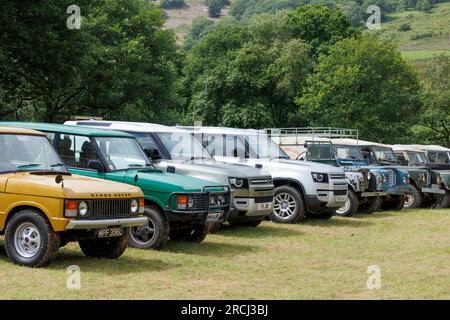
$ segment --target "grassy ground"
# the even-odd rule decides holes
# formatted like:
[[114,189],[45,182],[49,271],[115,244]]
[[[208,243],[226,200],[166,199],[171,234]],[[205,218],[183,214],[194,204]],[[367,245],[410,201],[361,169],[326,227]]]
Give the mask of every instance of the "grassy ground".
[[[129,249],[123,257],[114,261],[85,258],[74,243],[62,249],[59,257],[50,267],[43,269],[32,269],[16,266],[7,261],[2,239],[0,243],[0,299],[30,298],[35,299],[196,299],[318,299],[377,299],[381,298],[432,299],[450,299],[450,209],[442,210],[414,210],[397,213],[391,212],[348,218],[334,218],[329,221],[312,220],[300,225],[278,225],[268,222],[255,229],[227,228],[216,235],[209,236],[203,244],[171,243],[167,250],[160,252]],[[81,290],[66,290],[67,266],[75,264],[81,268]],[[381,269],[381,290],[369,290],[366,286],[368,265],[378,265]]]
[[[405,11],[389,15],[386,22],[382,24],[382,37],[390,39],[398,45],[407,60],[418,60],[431,58],[436,54],[444,53],[445,54],[450,54],[450,3],[437,4],[429,13],[418,11]],[[408,24],[412,29],[408,31],[399,31],[399,27],[404,24]]]

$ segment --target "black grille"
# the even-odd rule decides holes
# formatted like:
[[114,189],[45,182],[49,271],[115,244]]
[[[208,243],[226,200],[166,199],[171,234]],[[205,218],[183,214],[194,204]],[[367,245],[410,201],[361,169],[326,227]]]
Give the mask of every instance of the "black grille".
[[269,184],[272,183],[271,179],[269,178],[261,178],[259,179],[254,179],[250,180],[250,184],[253,185]]
[[334,195],[345,195],[347,194],[347,190],[334,190]]
[[100,200],[93,200],[89,201],[89,209],[90,217],[94,217],[96,218],[103,217],[107,218],[114,217],[126,217],[131,215],[131,199],[102,199]]
[[333,180],[343,179],[347,179],[346,178],[345,174],[330,174],[330,178]]
[[202,194],[200,195],[194,195],[194,210],[207,210],[208,206],[208,195],[206,194]]
[[263,197],[256,197],[255,199],[255,203],[265,203],[272,202],[273,200],[273,196],[267,196]]

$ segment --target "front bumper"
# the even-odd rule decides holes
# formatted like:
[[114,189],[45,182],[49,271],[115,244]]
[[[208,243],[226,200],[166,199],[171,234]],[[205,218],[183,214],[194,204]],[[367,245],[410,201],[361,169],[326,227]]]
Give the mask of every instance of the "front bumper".
[[137,217],[133,218],[120,218],[116,219],[94,220],[70,220],[66,226],[66,230],[78,230],[99,229],[104,229],[110,227],[131,227],[140,226],[144,225],[147,221],[147,217]]
[[372,197],[385,196],[389,193],[380,191],[375,191],[373,192],[363,192],[361,193],[361,197]]
[[265,216],[271,213],[273,209],[273,196],[268,197],[250,198],[233,198],[233,209],[229,217],[232,218],[236,215],[242,214],[249,217],[261,216]]
[[305,200],[308,213],[321,213],[334,211],[341,207],[345,204],[347,197],[347,189],[343,190],[318,190],[317,195],[307,195]]
[[433,185],[430,187],[424,187],[420,190],[424,193],[441,194],[445,194],[445,189],[440,188],[440,186],[438,185]]

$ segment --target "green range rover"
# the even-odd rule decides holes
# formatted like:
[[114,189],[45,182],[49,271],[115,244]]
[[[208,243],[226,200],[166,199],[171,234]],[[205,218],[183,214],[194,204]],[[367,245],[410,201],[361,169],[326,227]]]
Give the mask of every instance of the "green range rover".
[[62,158],[71,173],[126,183],[140,187],[144,193],[145,199],[145,215],[148,219],[148,223],[143,226],[130,228],[129,235],[129,245],[136,248],[150,248],[159,249],[163,247],[169,239],[176,241],[202,242],[209,232],[212,225],[225,219],[229,213],[230,193],[229,187],[212,182],[177,174],[164,172],[153,167],[133,136],[125,132],[75,126],[39,123],[11,122],[5,122],[1,125],[6,125],[38,130],[46,133],[49,139]]

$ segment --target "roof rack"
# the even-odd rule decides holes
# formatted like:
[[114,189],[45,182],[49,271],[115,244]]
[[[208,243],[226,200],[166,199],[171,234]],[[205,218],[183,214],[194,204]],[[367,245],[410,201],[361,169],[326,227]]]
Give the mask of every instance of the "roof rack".
[[311,142],[328,140],[330,143],[332,139],[352,139],[359,140],[359,133],[357,129],[322,127],[300,127],[296,128],[267,128],[263,130],[276,142],[280,145],[294,145],[303,144],[306,140]]

